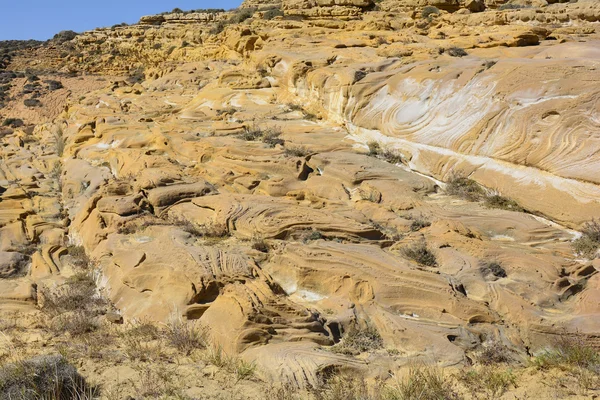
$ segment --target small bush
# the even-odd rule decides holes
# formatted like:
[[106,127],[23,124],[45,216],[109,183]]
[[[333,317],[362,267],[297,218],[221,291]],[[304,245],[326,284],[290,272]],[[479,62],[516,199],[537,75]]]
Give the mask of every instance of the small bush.
[[431,226],[431,222],[430,222],[422,216],[420,216],[413,219],[410,227],[411,231],[418,231],[426,227],[427,227]]
[[245,8],[241,9],[238,9],[234,15],[230,18],[230,23],[239,24],[243,22],[252,17],[256,10],[256,8]]
[[77,311],[69,313],[63,313],[53,320],[51,327],[56,333],[68,333],[73,337],[96,331],[99,327],[99,325],[95,318],[95,314],[91,314],[86,311]]
[[226,224],[213,221],[198,226],[189,220],[183,219],[174,218],[169,221],[173,224],[178,227],[182,230],[191,234],[195,236],[207,238],[224,238],[230,235],[229,229]]
[[209,31],[209,34],[212,35],[216,35],[224,31],[225,27],[226,27],[227,23],[223,21],[220,21],[215,24],[212,27]]
[[523,212],[524,210],[517,202],[511,199],[496,194],[494,195],[486,196],[485,201],[485,205],[490,208],[494,208],[512,211]]
[[285,155],[289,157],[306,157],[309,153],[306,147],[302,146],[290,146],[285,148]]
[[477,362],[483,365],[492,365],[504,363],[508,363],[513,361],[508,349],[498,341],[490,341],[492,342],[486,343],[482,346],[482,350],[477,354],[476,358]]
[[172,320],[167,326],[166,331],[166,338],[171,345],[184,354],[189,355],[193,350],[206,348],[208,343],[209,335],[209,330],[207,326],[201,325],[196,325],[188,321],[184,321],[180,319]]
[[276,17],[280,16],[284,16],[284,14],[282,10],[278,8],[271,8],[273,9],[266,10],[263,14],[263,19],[266,20],[271,20]]
[[358,355],[358,354],[379,349],[383,347],[383,340],[376,328],[371,325],[367,325],[365,329],[358,326],[353,326],[343,337],[340,343],[332,347],[332,351],[343,354],[352,355]]
[[78,267],[84,269],[88,268],[90,264],[90,261],[87,255],[83,246],[67,246],[68,254],[72,259],[73,263]]
[[250,127],[246,127],[243,134],[240,136],[243,140],[250,141],[255,141],[260,140],[266,144],[270,147],[274,147],[277,145],[284,145],[284,140],[278,137],[282,134],[280,127],[274,127],[262,128],[257,125],[253,125]]
[[485,191],[478,183],[473,180],[468,178],[463,175],[459,174],[452,174],[448,181],[446,188],[446,192],[451,195],[455,195],[466,200],[471,201],[477,201],[484,197]]
[[600,246],[600,221],[593,220],[584,224],[581,230],[582,236],[572,242],[572,246],[575,252],[579,256],[583,256],[589,258],[593,258],[595,257]]
[[411,246],[403,248],[402,253],[407,257],[417,262],[418,264],[431,267],[436,267],[437,263],[435,255],[429,250],[424,240],[415,243]]
[[372,156],[374,157],[379,155],[381,150],[381,146],[379,142],[373,141],[369,141],[367,144],[369,151],[368,155]]
[[422,18],[428,18],[432,15],[438,15],[440,14],[440,10],[436,7],[432,6],[427,6],[425,7],[424,7],[421,14]]
[[0,368],[0,395],[2,399],[25,400],[35,399],[64,400],[70,399],[91,400],[98,395],[97,389],[88,385],[83,377],[62,356],[52,355],[50,356],[40,356],[27,360],[6,365]]
[[463,48],[457,47],[451,47],[445,50],[445,51],[449,56],[454,57],[463,57],[468,55],[468,54]]
[[71,30],[66,30],[58,33],[53,37],[53,41],[58,44],[62,44],[73,39],[79,34]]
[[57,315],[65,312],[82,310],[86,309],[90,309],[98,303],[103,301],[96,297],[96,289],[95,282],[91,274],[83,272],[74,275],[67,280],[64,284],[53,290],[45,288],[41,289],[44,297],[43,308],[53,314]]
[[481,274],[485,277],[491,275],[497,278],[502,278],[507,277],[506,271],[498,262],[494,261],[486,262],[481,264],[480,269]]
[[397,164],[402,162],[403,160],[402,156],[398,153],[394,151],[389,149],[385,149],[381,147],[380,143],[373,141],[367,143],[369,150],[368,155],[374,157],[382,159],[392,164]]

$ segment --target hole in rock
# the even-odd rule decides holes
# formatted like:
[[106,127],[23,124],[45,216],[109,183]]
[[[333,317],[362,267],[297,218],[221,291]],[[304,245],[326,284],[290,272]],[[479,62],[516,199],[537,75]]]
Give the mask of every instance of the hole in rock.
[[327,323],[326,326],[333,338],[335,344],[339,342],[341,338],[340,327],[338,322],[333,321]]

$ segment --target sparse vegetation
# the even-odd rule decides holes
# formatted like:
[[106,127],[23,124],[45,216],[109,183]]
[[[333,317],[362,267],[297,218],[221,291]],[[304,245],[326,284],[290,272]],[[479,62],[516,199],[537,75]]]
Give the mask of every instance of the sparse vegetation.
[[369,150],[368,156],[375,157],[382,159],[392,164],[402,163],[403,159],[401,155],[397,152],[393,150],[387,149],[382,147],[380,143],[375,141],[371,141],[367,143]]
[[307,148],[303,146],[286,146],[285,149],[285,155],[289,157],[306,157],[309,153]]
[[505,370],[497,367],[488,366],[464,370],[458,374],[457,378],[472,394],[475,398],[488,399],[495,399],[501,396],[512,386],[516,386],[516,377],[510,369]]
[[281,16],[283,18],[284,14],[282,10],[278,8],[270,8],[272,9],[265,10],[262,17],[265,20],[272,20],[273,18]]
[[461,174],[452,174],[447,183],[446,190],[448,194],[457,196],[463,199],[470,201],[478,201],[485,195],[485,191],[478,183],[471,179],[466,177]]
[[494,194],[490,193],[482,186],[475,181],[467,177],[460,173],[453,173],[447,181],[446,193],[457,196],[465,200],[474,202],[479,201],[484,201],[484,205],[490,208],[502,209],[505,210],[519,212],[525,212],[526,210],[519,205],[516,201],[496,193]]
[[476,360],[479,364],[486,365],[493,365],[505,363],[509,363],[513,360],[509,351],[507,347],[497,340],[493,340],[483,344],[480,352],[476,356]]
[[202,349],[207,347],[209,338],[209,328],[204,325],[196,324],[190,321],[184,321],[180,318],[171,320],[167,326],[165,331],[166,337],[170,345],[174,347],[181,352],[188,355],[195,349]]
[[227,355],[220,345],[214,345],[209,348],[205,354],[205,360],[216,367],[224,369],[236,376],[236,380],[248,379],[252,377],[256,370],[256,366],[253,362],[248,362],[239,357]]
[[497,278],[503,278],[507,276],[505,269],[501,265],[501,264],[495,261],[491,261],[487,262],[483,262],[480,266],[480,270],[481,274],[485,277],[491,275]]
[[268,127],[264,128],[255,124],[245,128],[244,133],[240,136],[243,140],[250,141],[256,141],[260,140],[266,144],[270,147],[274,147],[277,145],[284,145],[284,140],[279,138],[282,133],[280,128],[276,126],[272,127]]
[[572,242],[572,246],[575,253],[579,256],[583,256],[589,258],[595,258],[600,247],[600,221],[593,220],[584,224],[581,230],[581,236]]
[[522,212],[525,211],[517,202],[511,199],[502,196],[497,194],[492,195],[485,196],[485,205],[490,208],[502,209],[512,211]]
[[422,240],[414,243],[413,245],[402,248],[402,253],[407,257],[417,262],[418,264],[431,267],[437,267],[437,261],[435,256],[429,248],[424,240]]
[[84,378],[63,357],[56,355],[45,355],[5,365],[0,368],[0,395],[2,399],[25,400],[35,399],[58,400],[76,399],[81,400],[93,400],[98,394],[98,389],[87,384]]
[[385,399],[390,400],[457,400],[461,398],[454,392],[450,382],[443,374],[439,368],[431,366],[414,366],[409,369],[407,377],[395,386],[388,389]]
[[581,339],[570,335],[563,334],[558,337],[552,348],[542,352],[533,360],[533,364],[540,369],[556,368],[566,370],[577,367],[591,370],[600,371],[600,353]]
[[383,347],[383,339],[374,325],[367,324],[364,328],[357,324],[351,327],[339,343],[332,347],[332,351],[343,354],[352,355],[357,355],[364,352],[376,350]]
[[427,227],[431,226],[431,222],[429,221],[421,215],[420,215],[416,217],[412,217],[412,222],[410,227],[411,231],[418,231],[426,227]]
[[238,8],[232,17],[231,17],[229,22],[233,24],[239,24],[245,21],[250,18],[252,18],[253,14],[256,12],[256,8]]
[[353,400],[382,399],[381,386],[370,388],[364,378],[358,378],[342,374],[330,377],[326,377],[326,381],[312,391],[315,400]]

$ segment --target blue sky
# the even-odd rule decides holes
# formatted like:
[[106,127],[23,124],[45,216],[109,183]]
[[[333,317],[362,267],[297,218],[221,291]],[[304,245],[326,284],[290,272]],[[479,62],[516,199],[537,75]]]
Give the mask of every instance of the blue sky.
[[0,0],[0,40],[19,39],[19,40],[30,39],[45,40],[50,38],[56,33],[62,30],[73,30],[79,32],[100,27],[111,26],[122,22],[131,23],[137,22],[141,16],[171,10],[176,7],[186,10],[204,8],[219,8],[228,9],[238,7],[242,0],[224,0],[218,1],[198,0],[76,0]]

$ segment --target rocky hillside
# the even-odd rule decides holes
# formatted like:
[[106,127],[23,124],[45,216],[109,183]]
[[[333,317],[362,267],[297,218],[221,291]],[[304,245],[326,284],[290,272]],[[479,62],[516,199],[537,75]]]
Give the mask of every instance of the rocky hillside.
[[197,10],[142,17],[139,24],[101,29],[11,49],[0,71],[0,261],[0,393],[16,397],[30,382],[38,396],[41,388],[18,372],[72,363],[77,369],[78,392],[84,387],[89,398],[415,399],[478,398],[587,398],[600,395],[600,279],[599,275],[600,217],[600,3],[592,0],[575,2],[478,0],[284,0],[280,2],[248,1],[235,11]]

